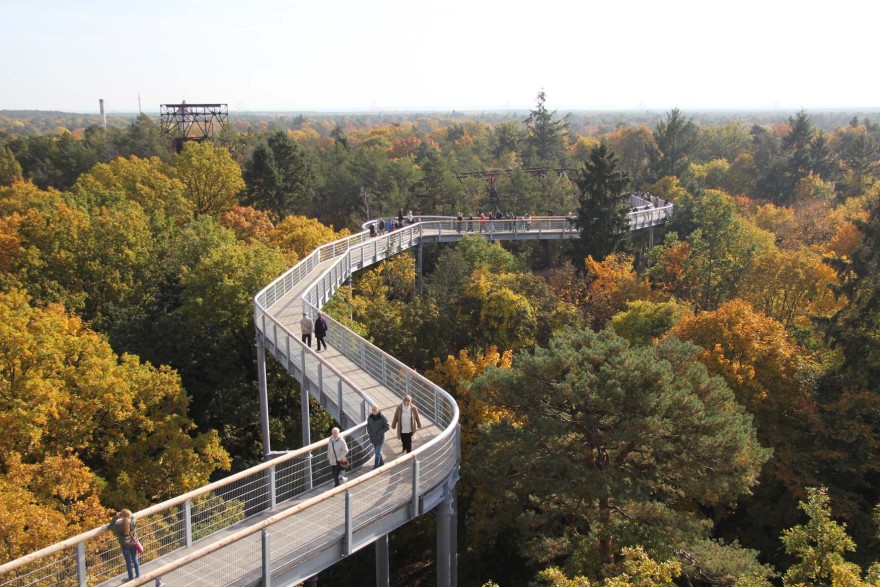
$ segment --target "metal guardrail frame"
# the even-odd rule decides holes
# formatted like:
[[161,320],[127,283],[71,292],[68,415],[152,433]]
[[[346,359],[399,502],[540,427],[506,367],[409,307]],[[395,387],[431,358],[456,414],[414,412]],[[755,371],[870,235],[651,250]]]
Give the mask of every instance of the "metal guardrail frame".
[[[196,550],[176,561],[149,572],[130,584],[134,586],[149,583],[240,540],[247,538],[344,492],[348,503],[355,488],[410,463],[412,492],[424,491],[444,481],[451,474],[457,474],[458,406],[449,394],[394,358],[334,320],[333,332],[354,343],[355,351],[347,344],[337,345],[347,351],[345,355],[398,394],[410,393],[425,415],[438,423],[445,421],[447,425],[440,434],[413,452],[394,461],[394,467],[378,469],[305,501],[289,509]],[[291,339],[300,346],[301,353],[311,353],[330,374],[361,398],[355,402],[360,413],[345,414],[346,401],[337,399],[339,415],[363,422],[366,403],[375,403],[344,375],[325,363],[269,312],[272,305],[299,283],[323,261],[336,259],[302,296],[303,307],[317,311],[353,272],[420,243],[423,237],[446,230],[457,231],[465,222],[450,218],[412,224],[399,230],[374,237],[364,232],[321,246],[260,291],[254,298],[254,316],[258,335],[278,349],[279,331],[289,344]],[[87,549],[89,542],[106,533],[106,527],[102,526],[0,566],[0,586],[49,584],[58,585],[88,585]],[[192,503],[200,497],[211,495],[249,477],[265,472],[273,484],[265,489],[273,508],[278,494],[275,472],[278,466],[311,457],[311,453],[327,446],[327,438],[219,481],[138,512],[135,516],[141,520],[179,508],[173,515],[184,516],[184,548],[192,548]],[[521,232],[547,231],[562,235],[573,232],[572,223],[565,217],[535,217],[529,220],[486,220],[486,227],[499,236]],[[69,549],[75,549],[71,560],[73,571],[68,568],[59,581],[47,583],[17,581],[20,577],[3,576],[39,560],[62,556]],[[652,205],[628,213],[631,231],[664,223],[672,214],[672,203],[659,206]],[[430,485],[423,484],[420,469],[429,469],[433,463],[426,458],[435,450],[441,450],[441,461],[449,462],[448,454],[453,454],[452,466],[439,477],[435,474]],[[368,353],[382,358],[381,369],[372,373],[366,359]],[[404,388],[388,377],[394,370],[403,375]],[[363,423],[343,432],[349,437],[363,431]],[[479,220],[474,220],[472,233],[479,234]],[[346,519],[344,523],[351,533],[352,519]],[[271,322],[272,338],[266,335]],[[413,384],[421,389],[415,394]],[[430,390],[427,400],[423,390]],[[100,552],[91,556],[107,556]],[[369,522],[361,519],[361,526]]]

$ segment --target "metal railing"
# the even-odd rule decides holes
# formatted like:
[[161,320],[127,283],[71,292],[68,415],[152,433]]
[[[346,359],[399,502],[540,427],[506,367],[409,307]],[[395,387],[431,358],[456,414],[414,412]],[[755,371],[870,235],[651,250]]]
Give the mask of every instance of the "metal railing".
[[[437,436],[407,455],[387,465],[269,516],[279,503],[299,497],[330,480],[330,464],[324,456],[326,439],[136,513],[138,535],[146,548],[143,563],[186,548],[185,555],[150,571],[130,585],[143,585],[160,578],[164,585],[186,585],[198,579],[216,585],[247,573],[259,575],[268,565],[289,568],[342,541],[346,552],[354,551],[353,533],[403,506],[411,507],[412,515],[420,515],[419,500],[421,493],[444,482],[455,470],[459,458],[458,407],[450,394],[331,318],[330,340],[333,347],[397,396],[411,395],[422,414],[441,429]],[[438,219],[415,224],[373,238],[364,232],[321,246],[255,295],[255,323],[267,349],[292,373],[311,383],[311,391],[343,425],[360,423],[343,433],[350,440],[354,466],[369,461],[372,453],[363,425],[371,398],[309,348],[270,312],[273,305],[305,280],[322,263],[333,260],[301,294],[303,308],[315,313],[353,272],[419,243],[422,238],[449,232],[480,232],[479,220]],[[95,585],[122,572],[124,566],[116,539],[102,526],[0,566],[0,587]],[[536,217],[529,220],[486,220],[483,233],[502,236],[553,232],[559,239],[577,231],[566,217]],[[672,204],[630,212],[630,229],[663,223],[672,213]],[[273,539],[270,551],[265,530],[271,527]],[[223,538],[207,540],[224,530]]]

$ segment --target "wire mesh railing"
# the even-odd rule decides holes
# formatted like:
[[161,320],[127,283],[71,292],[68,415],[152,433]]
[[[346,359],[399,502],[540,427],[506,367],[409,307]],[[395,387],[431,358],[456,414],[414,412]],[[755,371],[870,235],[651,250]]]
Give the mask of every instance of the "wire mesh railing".
[[[409,503],[417,516],[419,493],[443,482],[455,468],[458,460],[457,407],[450,395],[419,374],[331,318],[330,342],[340,353],[396,396],[410,395],[421,412],[441,430],[434,438],[387,466],[346,483],[344,487],[323,492],[281,512],[272,514],[278,503],[293,500],[332,480],[326,449],[326,439],[137,513],[137,532],[145,547],[144,563],[187,548],[185,556],[156,568],[131,584],[139,586],[161,577],[165,585],[218,584],[262,570],[266,545],[259,533],[271,526],[277,565],[291,566],[349,537],[353,528],[368,525]],[[316,312],[354,271],[419,243],[423,237],[448,231],[479,232],[500,236],[534,231],[555,232],[559,239],[577,230],[572,220],[565,217],[538,217],[530,219],[478,220],[433,219],[373,238],[364,232],[321,246],[255,295],[255,324],[267,346],[289,371],[311,381],[320,400],[337,414],[340,422],[363,422],[371,398],[308,348],[269,309],[308,278],[309,282],[301,297],[303,310]],[[0,566],[0,587],[96,585],[123,572],[124,564],[116,539],[101,527]],[[629,213],[631,229],[663,223],[672,215],[672,205],[652,205]],[[371,460],[373,453],[362,423],[346,432],[355,467]],[[316,271],[326,261],[332,261],[316,276]]]

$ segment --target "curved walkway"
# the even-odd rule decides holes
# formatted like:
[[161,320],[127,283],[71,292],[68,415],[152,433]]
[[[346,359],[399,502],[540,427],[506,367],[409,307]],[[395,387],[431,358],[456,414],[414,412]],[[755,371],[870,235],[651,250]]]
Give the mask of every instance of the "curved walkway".
[[[442,518],[448,528],[459,462],[458,406],[448,393],[340,324],[329,319],[328,350],[318,354],[300,343],[298,323],[303,312],[313,316],[354,272],[421,243],[457,241],[469,228],[453,219],[437,219],[372,238],[365,232],[322,246],[270,284],[255,297],[255,318],[265,447],[270,461],[137,513],[139,537],[148,551],[142,557],[142,577],[126,585],[293,585],[317,573],[416,517],[439,507],[438,534]],[[352,453],[353,470],[347,482],[334,489],[326,456],[327,439],[312,443],[306,435],[303,449],[270,454],[268,411],[265,395],[265,355],[267,351],[300,382],[303,393],[317,400],[341,425]],[[0,587],[39,585],[121,585],[124,566],[115,538],[98,528],[0,566]],[[385,466],[372,471],[372,450],[363,426],[371,404],[379,405],[388,416],[404,394],[411,394],[426,424],[415,439],[413,453],[401,456],[396,438],[385,443]],[[566,218],[537,216],[527,224],[522,220],[489,221],[484,236],[495,240],[564,239],[578,236]],[[631,230],[663,224],[672,210],[672,205],[630,213]],[[438,544],[438,566],[449,572],[438,576],[439,584],[455,583],[454,531],[451,544]],[[303,412],[304,430],[308,431],[308,411]],[[477,220],[471,230],[479,235]]]

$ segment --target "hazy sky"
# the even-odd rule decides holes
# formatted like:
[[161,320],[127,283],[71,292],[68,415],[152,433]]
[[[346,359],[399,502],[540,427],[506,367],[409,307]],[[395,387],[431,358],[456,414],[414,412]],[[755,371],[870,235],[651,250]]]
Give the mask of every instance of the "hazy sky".
[[157,112],[159,104],[185,101],[228,103],[231,110],[305,110],[340,111],[529,109],[543,87],[549,109],[760,109],[874,108],[880,106],[880,78],[873,32],[880,18],[880,3],[875,0],[796,1],[742,0],[733,2],[670,0],[544,0],[532,3],[512,0],[447,0],[440,2],[412,0],[232,0],[156,2],[120,0],[0,0],[0,109],[42,109],[95,112],[102,97],[109,113],[137,111],[140,92],[144,111]]

